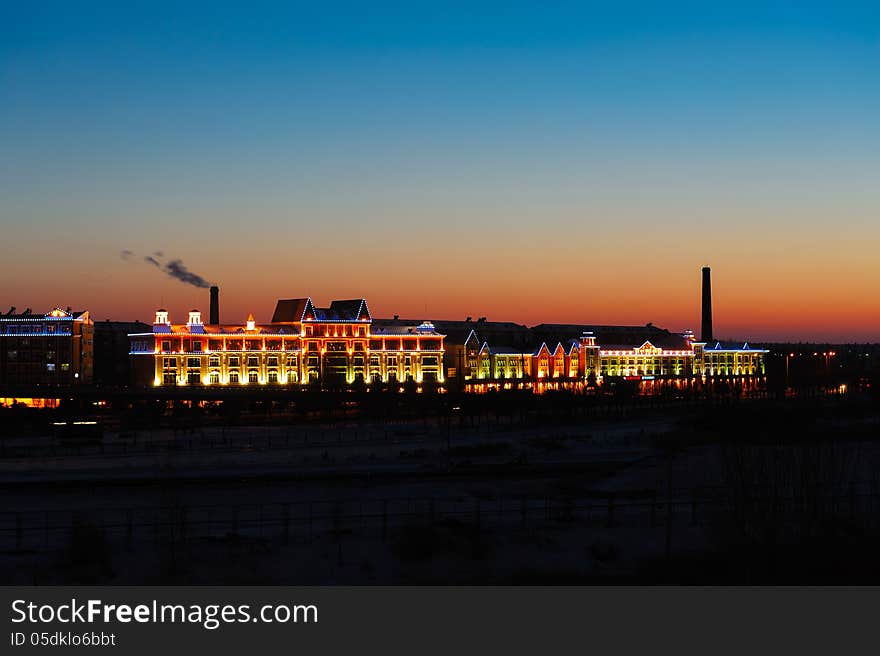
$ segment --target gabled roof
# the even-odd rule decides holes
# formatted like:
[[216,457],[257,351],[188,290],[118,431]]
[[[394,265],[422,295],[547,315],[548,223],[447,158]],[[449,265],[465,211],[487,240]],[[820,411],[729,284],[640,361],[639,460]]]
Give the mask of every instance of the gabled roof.
[[271,322],[274,323],[293,323],[303,321],[307,314],[312,308],[311,298],[286,299],[278,300]]
[[371,316],[368,309],[365,298],[359,299],[335,300],[331,302],[330,306],[326,311],[330,319],[336,319],[346,321],[371,320]]
[[464,339],[463,344],[467,344],[473,339],[477,341],[479,344],[479,337],[474,329],[471,329],[466,338]]
[[[320,308],[313,305],[310,299],[293,299],[293,315],[300,317],[292,321],[305,321],[309,320],[334,322],[339,321],[370,321],[371,317],[365,299],[336,300],[331,302],[330,306],[326,308]],[[273,316],[273,323],[278,321]],[[279,301],[279,305],[285,301]],[[278,311],[276,308],[276,316]]]
[[758,348],[751,346],[746,342],[743,343],[727,341],[720,341],[716,340],[714,344],[708,343],[703,349],[707,351],[747,351],[766,352],[765,349]]
[[542,351],[546,351],[549,356],[550,353],[549,348],[546,343],[547,342],[544,342],[536,349],[532,352],[532,355],[536,357],[540,356],[540,355]]

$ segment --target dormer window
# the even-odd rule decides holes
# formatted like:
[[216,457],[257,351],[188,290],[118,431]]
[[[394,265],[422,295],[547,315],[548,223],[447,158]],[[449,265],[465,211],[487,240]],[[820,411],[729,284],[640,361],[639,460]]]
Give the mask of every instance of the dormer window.
[[160,309],[156,311],[154,325],[169,325],[169,318],[168,313],[165,309]]
[[252,314],[249,314],[249,315],[246,322],[246,330],[249,331],[254,331],[255,329],[255,320]]
[[199,310],[194,309],[189,312],[188,318],[187,325],[201,325],[202,323],[201,314]]

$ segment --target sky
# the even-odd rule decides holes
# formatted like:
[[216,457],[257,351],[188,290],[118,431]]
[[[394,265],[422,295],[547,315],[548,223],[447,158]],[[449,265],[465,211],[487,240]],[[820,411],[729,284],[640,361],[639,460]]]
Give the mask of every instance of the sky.
[[0,303],[41,312],[56,306],[90,310],[94,319],[149,320],[161,305],[180,323],[193,306],[207,311],[208,291],[167,274],[169,263],[221,288],[221,321],[242,322],[249,312],[267,322],[277,299],[310,296],[318,306],[337,298],[366,297],[374,316],[451,319],[469,316],[526,323],[557,322],[644,324],[699,331],[700,266],[713,267],[715,335],[749,340],[880,341],[880,4],[835,2],[410,2],[0,3]]

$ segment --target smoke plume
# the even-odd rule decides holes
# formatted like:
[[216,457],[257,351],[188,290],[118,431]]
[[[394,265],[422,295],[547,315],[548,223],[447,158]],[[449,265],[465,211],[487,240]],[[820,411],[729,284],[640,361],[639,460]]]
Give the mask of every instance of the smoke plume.
[[[180,259],[173,259],[166,263],[161,262],[163,255],[162,251],[156,251],[151,255],[147,255],[143,257],[143,261],[161,270],[167,275],[184,283],[200,288],[207,288],[211,286],[211,283],[197,273],[190,271]],[[126,249],[120,252],[122,259],[128,261],[135,254],[131,251]]]
[[210,287],[210,283],[201,276],[188,270],[181,260],[177,259],[169,262],[164,266],[163,271],[170,276],[175,278],[185,283],[201,288],[206,288]]

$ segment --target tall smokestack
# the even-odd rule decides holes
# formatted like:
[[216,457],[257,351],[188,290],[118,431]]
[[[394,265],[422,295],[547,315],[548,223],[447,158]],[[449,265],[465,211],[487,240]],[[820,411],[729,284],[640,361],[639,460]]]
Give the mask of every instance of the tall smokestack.
[[209,321],[210,325],[219,325],[219,287],[213,285],[210,289],[210,298]]
[[707,266],[702,268],[702,317],[701,342],[709,342],[713,340],[712,319],[711,292],[711,284],[710,267]]

